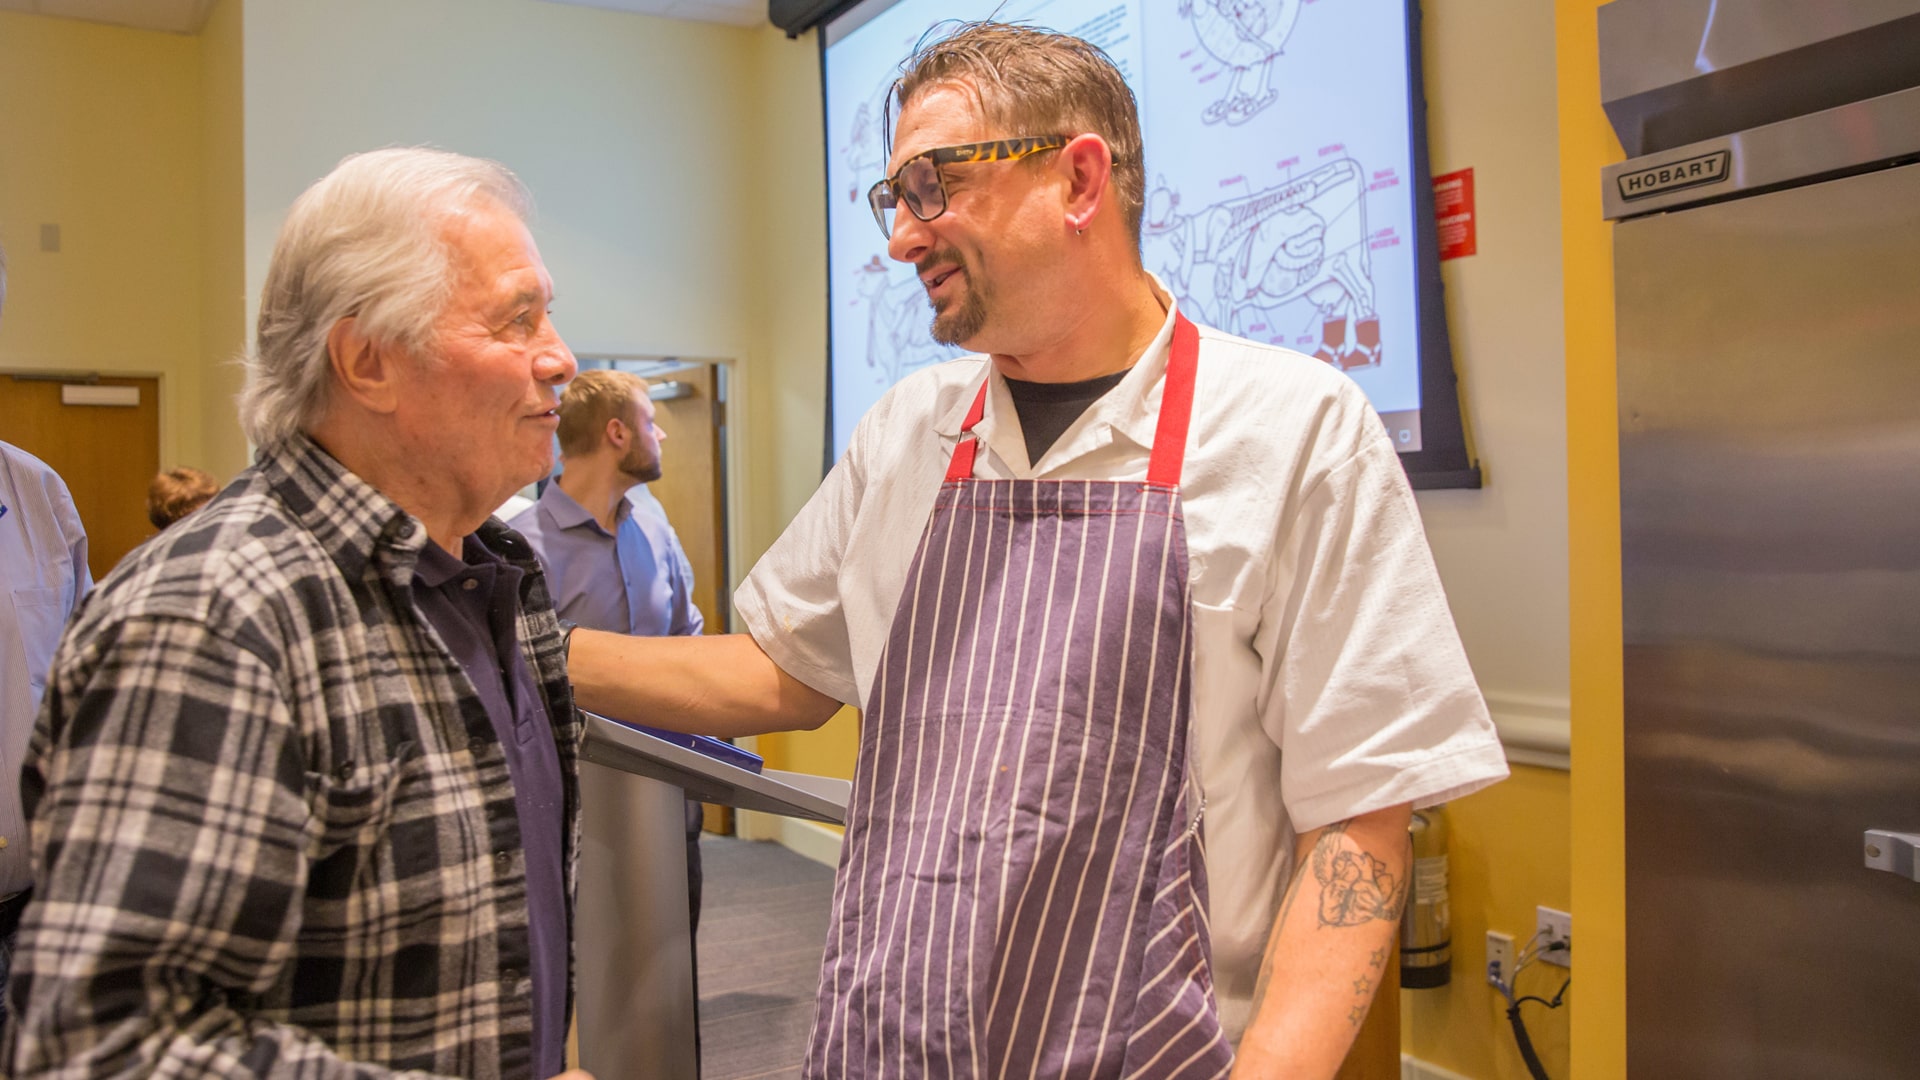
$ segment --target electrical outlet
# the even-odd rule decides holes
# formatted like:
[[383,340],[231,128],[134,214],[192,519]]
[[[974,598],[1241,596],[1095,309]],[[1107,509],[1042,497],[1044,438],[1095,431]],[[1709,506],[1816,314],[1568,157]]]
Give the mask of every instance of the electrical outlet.
[[1515,961],[1514,940],[1512,935],[1496,931],[1488,931],[1486,937],[1486,978],[1489,985],[1503,986],[1511,983]]
[[[1540,905],[1537,909],[1536,939],[1535,946],[1536,954],[1543,962],[1571,968],[1571,917],[1569,913]],[[1554,949],[1556,942],[1564,947]]]

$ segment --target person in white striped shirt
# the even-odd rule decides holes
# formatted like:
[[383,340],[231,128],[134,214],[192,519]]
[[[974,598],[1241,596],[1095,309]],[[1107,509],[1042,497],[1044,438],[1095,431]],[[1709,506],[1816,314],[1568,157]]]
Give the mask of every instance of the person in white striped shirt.
[[915,265],[933,307],[933,336],[978,354],[915,372],[863,417],[845,456],[734,597],[747,633],[673,642],[574,634],[569,671],[584,708],[725,736],[820,724],[843,702],[863,706],[861,742],[805,1076],[1332,1077],[1381,983],[1407,887],[1409,810],[1469,793],[1506,775],[1505,759],[1457,637],[1402,469],[1368,400],[1348,378],[1310,358],[1194,326],[1139,260],[1144,156],[1133,98],[1109,58],[1083,40],[1024,27],[977,22],[924,46],[905,64],[888,170],[869,197],[894,259]]

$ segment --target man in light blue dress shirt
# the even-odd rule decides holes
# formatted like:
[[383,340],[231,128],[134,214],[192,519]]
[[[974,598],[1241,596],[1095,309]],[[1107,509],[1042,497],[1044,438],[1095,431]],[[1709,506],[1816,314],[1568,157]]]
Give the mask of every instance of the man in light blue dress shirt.
[[[586,628],[643,636],[699,635],[704,621],[691,599],[693,577],[690,564],[658,501],[643,486],[662,476],[660,441],[666,437],[654,422],[654,410],[644,380],[628,373],[605,370],[581,371],[561,398],[558,430],[563,472],[546,484],[538,500],[507,520],[532,545],[549,577],[548,587],[562,621]],[[701,880],[698,840],[700,825],[699,803],[687,802],[688,871],[691,924],[697,929]]]
[[[87,538],[67,486],[55,472],[35,456],[0,441],[0,987],[5,984],[16,929],[32,883],[29,843],[21,806],[19,786],[21,768],[45,686],[51,659],[68,619],[93,583],[87,561]],[[0,249],[0,308],[5,304],[6,254]],[[5,997],[0,995],[0,1019],[5,1017]]]

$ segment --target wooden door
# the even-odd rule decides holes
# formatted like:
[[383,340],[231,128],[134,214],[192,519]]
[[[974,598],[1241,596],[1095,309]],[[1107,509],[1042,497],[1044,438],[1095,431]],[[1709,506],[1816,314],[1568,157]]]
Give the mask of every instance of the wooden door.
[[101,377],[92,385],[137,388],[137,406],[63,405],[60,380],[43,377],[0,375],[0,439],[22,448],[47,463],[67,484],[88,537],[89,564],[96,581],[113,568],[128,552],[155,533],[145,513],[148,485],[159,470],[158,379]]
[[[729,575],[725,558],[727,538],[723,437],[725,416],[720,369],[712,365],[689,363],[670,371],[648,374],[658,425],[668,436],[661,446],[663,478],[648,485],[678,535],[694,572],[694,604],[699,608],[708,633],[725,633],[730,625]],[[723,836],[734,832],[732,808],[707,804],[704,809],[703,829]]]
[[711,364],[689,364],[673,371],[649,376],[658,425],[668,436],[661,445],[663,477],[649,486],[679,537],[694,572],[694,600],[710,634],[728,631],[730,616],[726,546],[726,508],[722,438],[724,402],[719,397],[719,370]]

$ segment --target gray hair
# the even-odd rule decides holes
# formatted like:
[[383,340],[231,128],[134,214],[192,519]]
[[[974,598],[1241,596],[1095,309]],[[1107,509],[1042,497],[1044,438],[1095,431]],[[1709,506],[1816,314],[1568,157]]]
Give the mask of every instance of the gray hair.
[[532,203],[525,186],[500,163],[429,148],[385,148],[348,157],[295,201],[277,239],[262,294],[254,345],[245,358],[246,384],[239,398],[239,419],[247,438],[258,448],[271,448],[312,427],[327,408],[332,381],[327,338],[339,320],[353,316],[370,339],[418,352],[432,345],[434,323],[451,297],[453,265],[441,231],[448,213],[484,200],[495,200],[524,220]]

